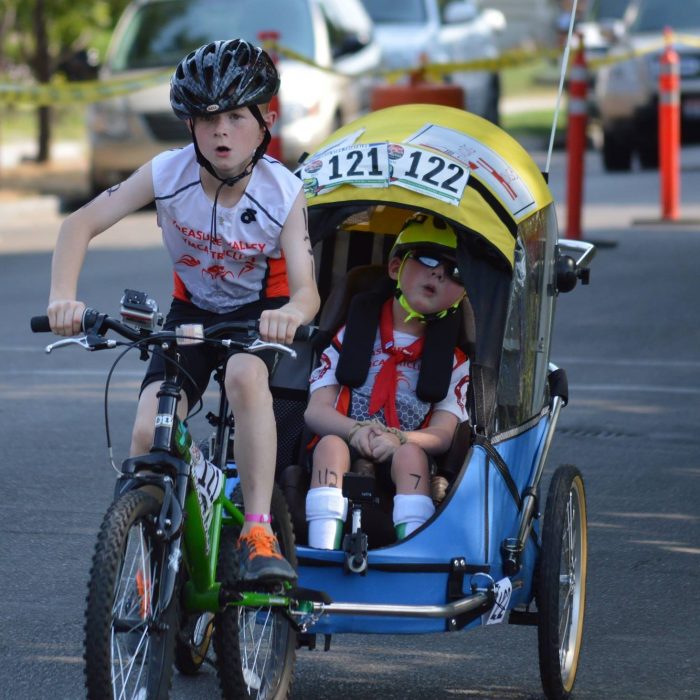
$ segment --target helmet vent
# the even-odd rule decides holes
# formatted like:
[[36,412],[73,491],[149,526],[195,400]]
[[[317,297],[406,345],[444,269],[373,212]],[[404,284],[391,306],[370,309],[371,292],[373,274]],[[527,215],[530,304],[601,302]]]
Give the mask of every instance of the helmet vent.
[[222,57],[221,66],[220,70],[223,75],[227,72],[230,65],[233,57],[231,52],[225,52]]
[[211,90],[212,88],[215,76],[214,68],[211,66],[205,66],[203,73],[203,81],[206,86]]
[[240,67],[247,66],[251,61],[251,56],[250,52],[244,44],[240,43],[237,47],[237,50],[234,55],[235,55],[237,64]]

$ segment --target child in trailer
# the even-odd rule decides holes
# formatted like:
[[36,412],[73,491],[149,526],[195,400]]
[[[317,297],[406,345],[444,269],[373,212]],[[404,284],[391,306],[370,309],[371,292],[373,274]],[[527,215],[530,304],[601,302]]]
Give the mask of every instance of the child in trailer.
[[[458,310],[466,296],[457,265],[457,242],[454,230],[441,218],[417,213],[407,221],[395,242],[388,265],[388,276],[396,282],[394,294],[376,302],[374,315],[370,307],[351,309],[345,326],[339,330],[310,379],[311,396],[305,415],[307,426],[320,438],[313,449],[311,483],[306,499],[309,547],[339,549],[347,510],[347,500],[342,495],[343,476],[357,459],[369,460],[380,470],[388,470],[396,490],[393,505],[393,520],[397,539],[405,538],[431,517],[435,509],[430,495],[431,459],[448,451],[458,423],[466,419],[466,395],[469,379],[469,363],[465,354],[456,347],[460,323]],[[352,344],[356,333],[362,335],[358,323],[366,327],[366,341]]]
[[[299,325],[312,320],[319,306],[301,182],[283,164],[265,154],[276,115],[268,106],[279,87],[278,72],[266,52],[244,40],[221,40],[202,46],[183,58],[172,76],[170,96],[174,114],[188,124],[193,144],[159,154],[122,183],[111,188],[64,221],[54,253],[48,315],[52,331],[63,336],[79,333],[85,304],[77,298],[78,277],[90,240],[129,214],[155,200],[159,225],[174,268],[173,300],[164,328],[170,330],[185,324],[211,325],[226,321],[259,320],[260,335],[265,341],[290,344]],[[277,354],[269,350],[257,355],[231,352],[224,356],[208,345],[187,345],[180,348],[182,363],[194,382],[186,381],[178,412],[182,420],[206,389],[211,373],[221,361],[226,361],[225,389],[236,420],[235,454],[246,508],[245,521],[239,541],[240,579],[251,582],[296,578],[296,572],[282,556],[269,522],[276,456],[276,428],[268,382]],[[131,456],[149,452],[157,407],[157,394],[166,370],[163,355],[155,351],[143,382],[132,437]],[[223,482],[197,473],[199,496],[211,504],[218,493],[202,493],[202,486]]]

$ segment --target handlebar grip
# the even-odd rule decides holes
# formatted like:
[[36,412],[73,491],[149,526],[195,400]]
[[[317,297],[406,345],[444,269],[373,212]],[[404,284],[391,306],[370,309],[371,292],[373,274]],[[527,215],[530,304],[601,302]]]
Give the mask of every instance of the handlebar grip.
[[307,341],[311,339],[316,331],[318,327],[311,325],[300,325],[295,332],[294,341]]
[[30,325],[32,332],[36,333],[51,332],[51,328],[49,322],[48,316],[45,315],[41,316],[35,316],[30,319]]

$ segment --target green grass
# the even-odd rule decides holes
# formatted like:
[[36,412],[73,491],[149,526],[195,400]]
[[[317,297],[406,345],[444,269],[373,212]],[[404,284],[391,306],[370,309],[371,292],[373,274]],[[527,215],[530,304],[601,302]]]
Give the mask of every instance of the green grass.
[[[507,115],[503,115],[502,120],[502,127],[509,133],[540,138],[549,140],[552,124],[554,109],[550,110],[540,110]],[[561,133],[565,131],[567,122],[566,115],[565,104],[564,108],[560,110],[557,122],[557,132]]]
[[[0,140],[5,141],[12,139],[33,139],[37,137],[38,125],[37,109],[29,106],[13,106],[1,105],[0,110]],[[85,105],[80,105],[55,107],[52,111],[52,140],[82,140],[86,138],[85,119]]]
[[547,59],[542,58],[522,65],[501,70],[501,85],[502,95],[508,97],[516,97],[528,95],[541,95],[556,91],[558,66]]

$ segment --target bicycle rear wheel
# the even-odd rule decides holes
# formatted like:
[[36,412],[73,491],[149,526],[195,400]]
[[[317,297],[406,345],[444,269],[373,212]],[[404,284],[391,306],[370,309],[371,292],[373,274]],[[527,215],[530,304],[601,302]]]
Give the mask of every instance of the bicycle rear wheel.
[[[282,608],[229,606],[216,616],[214,627],[214,646],[222,696],[225,700],[247,698],[258,700],[284,700],[290,696],[296,657],[297,634]],[[272,526],[280,545],[281,552],[296,569],[297,563],[291,521],[284,497],[276,485],[271,502]],[[236,547],[239,531],[238,527],[227,527],[222,532],[218,570],[222,585],[236,586],[238,563]],[[239,505],[243,505],[239,489],[234,493],[233,500]]]
[[136,490],[125,494],[112,505],[105,516],[99,533],[89,579],[85,625],[85,669],[88,699],[123,698],[127,700],[164,700],[168,697],[171,683],[174,648],[179,618],[177,590],[165,612],[158,613],[161,578],[167,562],[167,546],[153,537],[153,519],[160,513],[160,505],[156,498],[144,491]]

